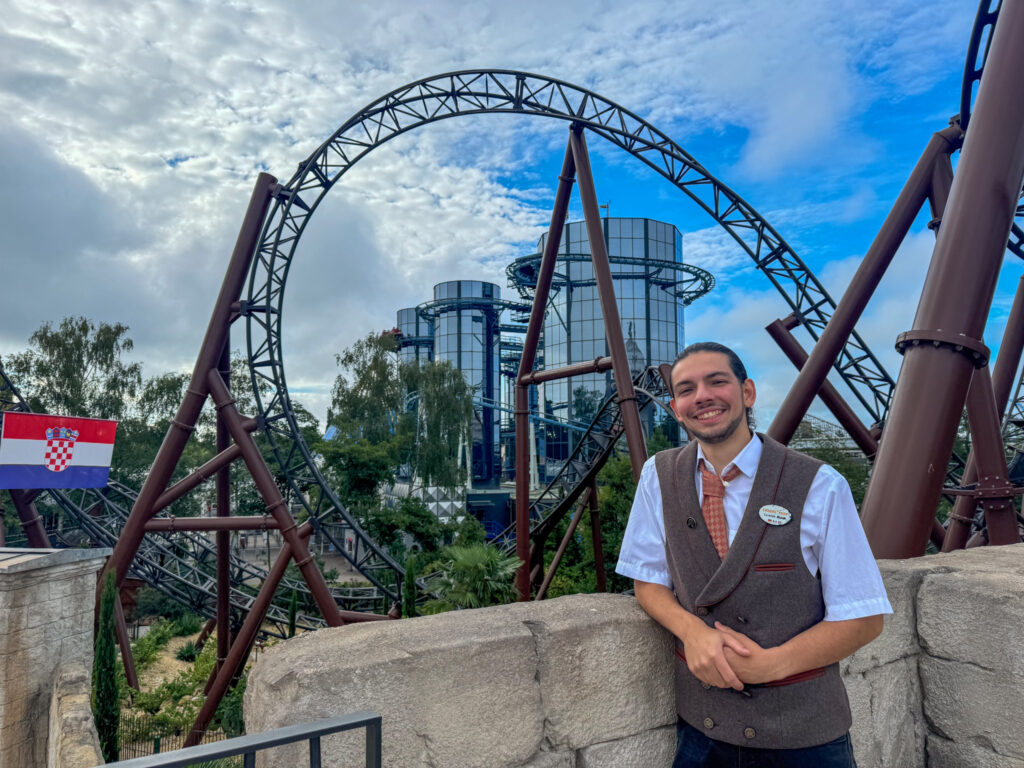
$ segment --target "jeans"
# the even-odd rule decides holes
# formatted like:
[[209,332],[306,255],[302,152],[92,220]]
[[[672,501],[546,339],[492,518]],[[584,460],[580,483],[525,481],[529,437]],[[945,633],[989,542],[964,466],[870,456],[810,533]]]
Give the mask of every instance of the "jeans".
[[701,732],[680,719],[677,724],[677,751],[672,768],[856,768],[849,734],[819,746],[796,749],[769,749],[738,746],[710,739]]

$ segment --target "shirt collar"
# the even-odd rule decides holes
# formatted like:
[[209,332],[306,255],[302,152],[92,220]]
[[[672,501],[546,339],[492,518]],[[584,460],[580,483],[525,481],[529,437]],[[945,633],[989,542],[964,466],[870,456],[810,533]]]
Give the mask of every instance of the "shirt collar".
[[[729,465],[724,468],[723,474],[732,466],[736,467],[747,477],[753,478],[756,472],[762,452],[762,441],[755,432],[750,440]],[[702,448],[698,441],[697,450],[697,462],[705,458]],[[706,461],[706,466],[713,472],[714,468],[710,461]]]

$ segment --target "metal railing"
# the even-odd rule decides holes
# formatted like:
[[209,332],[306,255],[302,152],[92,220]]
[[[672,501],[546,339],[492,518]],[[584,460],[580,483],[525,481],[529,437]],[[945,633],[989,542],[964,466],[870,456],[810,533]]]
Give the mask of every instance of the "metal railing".
[[381,716],[368,710],[352,714],[298,725],[288,726],[257,734],[249,734],[217,742],[184,749],[111,763],[95,768],[179,768],[225,758],[242,755],[244,768],[254,768],[256,752],[305,740],[309,742],[309,768],[321,768],[321,737],[339,732],[361,728],[366,728],[366,768],[382,768],[382,737]]

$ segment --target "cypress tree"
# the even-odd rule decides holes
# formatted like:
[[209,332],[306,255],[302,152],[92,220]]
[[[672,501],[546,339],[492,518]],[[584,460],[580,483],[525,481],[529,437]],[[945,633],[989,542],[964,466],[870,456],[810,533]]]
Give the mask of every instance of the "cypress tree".
[[296,633],[296,627],[298,604],[298,595],[297,591],[293,589],[291,593],[288,611],[288,627],[287,634],[288,638],[294,637]]
[[416,616],[416,608],[417,588],[416,579],[418,575],[418,562],[415,554],[410,554],[405,563],[405,574],[403,584],[403,591],[402,614],[405,617],[412,617]]
[[117,761],[119,756],[118,733],[120,714],[120,705],[117,685],[114,616],[117,593],[115,572],[107,572],[101,596],[100,607],[94,647],[92,706],[102,752],[105,762]]

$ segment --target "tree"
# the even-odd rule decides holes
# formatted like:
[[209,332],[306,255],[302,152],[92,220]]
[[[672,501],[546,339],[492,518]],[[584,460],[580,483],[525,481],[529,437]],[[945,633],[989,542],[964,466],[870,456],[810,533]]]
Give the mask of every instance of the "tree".
[[328,422],[338,427],[342,434],[355,439],[364,438],[372,444],[386,443],[395,436],[397,418],[403,394],[395,352],[397,348],[394,337],[389,334],[370,334],[336,356],[336,363],[348,372],[339,374],[334,384]]
[[415,553],[408,556],[405,562],[405,572],[403,584],[402,603],[402,616],[409,618],[416,616],[416,602],[418,594],[418,589],[416,581],[418,574],[418,559]]
[[453,490],[464,485],[465,475],[459,465],[458,454],[460,444],[470,444],[473,409],[471,389],[460,372],[448,361],[435,361],[421,366],[403,367],[403,379],[410,391],[415,391],[418,396],[416,430],[410,461],[414,475],[420,478],[425,485],[434,485]]
[[7,368],[12,378],[27,396],[33,410],[68,415],[120,419],[125,416],[142,383],[140,363],[124,363],[122,355],[132,350],[133,342],[127,335],[129,328],[123,324],[96,323],[83,317],[66,317],[55,327],[47,321],[30,337],[30,349],[8,357]]
[[450,610],[474,608],[511,602],[517,598],[517,592],[513,580],[520,563],[517,557],[505,555],[496,548],[485,544],[477,544],[466,546],[450,546],[443,551],[443,566],[440,574],[429,582],[427,588],[435,597],[424,605],[424,613],[437,613]]
[[118,731],[120,715],[120,705],[117,684],[114,626],[115,602],[118,598],[115,573],[111,571],[106,575],[101,597],[99,616],[96,632],[93,669],[92,707],[103,757],[106,762],[117,761],[119,756]]

